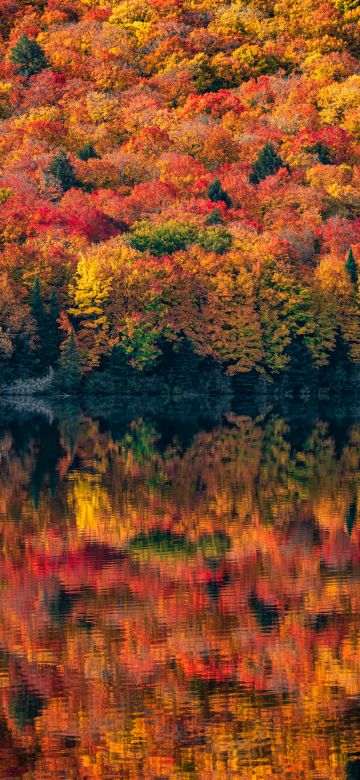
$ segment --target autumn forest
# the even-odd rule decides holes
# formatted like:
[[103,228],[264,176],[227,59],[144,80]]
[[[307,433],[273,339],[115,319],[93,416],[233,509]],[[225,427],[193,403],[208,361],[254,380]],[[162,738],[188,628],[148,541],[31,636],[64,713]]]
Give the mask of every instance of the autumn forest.
[[324,379],[340,368],[348,377],[360,361],[359,261],[360,257],[360,73],[360,8],[357,0],[248,0],[46,0],[0,0],[0,368],[2,385],[49,377],[63,392],[112,392],[121,382],[190,375],[213,377],[213,385],[256,375],[272,382],[297,367]]

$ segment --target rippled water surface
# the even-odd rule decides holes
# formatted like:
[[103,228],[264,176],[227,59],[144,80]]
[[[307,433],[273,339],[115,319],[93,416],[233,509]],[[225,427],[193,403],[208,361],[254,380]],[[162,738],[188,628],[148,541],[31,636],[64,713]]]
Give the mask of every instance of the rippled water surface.
[[28,403],[0,408],[0,778],[73,779],[93,778],[238,780],[355,780],[360,777],[360,544],[359,502],[360,420],[338,412],[328,414],[304,408],[298,413],[267,408],[204,412],[184,406],[158,414],[137,408],[85,409]]

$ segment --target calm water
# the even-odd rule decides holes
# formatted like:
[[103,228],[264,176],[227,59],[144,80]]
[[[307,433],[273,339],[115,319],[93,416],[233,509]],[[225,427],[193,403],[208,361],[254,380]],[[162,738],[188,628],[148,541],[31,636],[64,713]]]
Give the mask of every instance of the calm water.
[[157,414],[150,408],[83,409],[28,402],[0,410],[0,777],[77,780],[110,778],[191,780],[267,780],[354,780],[360,777],[360,541],[359,504],[360,420],[342,413],[327,414],[305,408],[299,411],[248,408],[238,403],[236,410],[182,407]]

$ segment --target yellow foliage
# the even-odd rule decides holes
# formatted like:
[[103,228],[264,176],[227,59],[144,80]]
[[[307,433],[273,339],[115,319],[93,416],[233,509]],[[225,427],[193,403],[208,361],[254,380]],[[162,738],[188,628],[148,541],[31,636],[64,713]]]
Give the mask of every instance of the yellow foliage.
[[320,114],[324,124],[344,124],[347,112],[351,109],[355,109],[359,106],[360,84],[360,75],[354,74],[341,83],[332,83],[322,88],[319,92],[317,100],[320,110]]

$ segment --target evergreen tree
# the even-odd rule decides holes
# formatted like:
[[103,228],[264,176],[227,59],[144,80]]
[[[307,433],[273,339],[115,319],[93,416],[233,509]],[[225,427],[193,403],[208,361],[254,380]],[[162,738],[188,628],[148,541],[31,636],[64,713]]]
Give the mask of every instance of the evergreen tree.
[[284,378],[284,386],[296,393],[306,390],[314,390],[318,377],[311,353],[304,337],[296,333],[292,338],[291,342],[286,348],[285,352],[289,360]]
[[222,187],[220,180],[216,177],[210,184],[208,188],[208,196],[210,200],[216,203],[220,201],[224,202],[230,209],[232,203],[231,199],[229,195]]
[[335,346],[331,354],[330,364],[322,369],[321,373],[322,385],[330,387],[333,394],[342,394],[344,390],[349,384],[349,379],[351,371],[351,362],[349,352],[349,346],[346,342],[339,327],[336,334]]
[[43,325],[45,328],[45,311],[42,299],[40,283],[38,278],[36,275],[30,297],[30,303],[31,307],[32,315],[38,325]]
[[28,335],[24,333],[25,334],[18,334],[14,343],[14,350],[10,360],[9,367],[11,373],[10,378],[20,379],[26,379],[32,376],[34,372],[34,368],[37,368],[37,360],[30,342]]
[[63,348],[59,363],[59,371],[58,378],[61,389],[69,393],[75,393],[79,391],[81,377],[80,362],[73,329],[72,328],[69,338]]
[[86,161],[90,159],[98,159],[99,157],[92,143],[88,142],[82,147],[77,151],[76,156],[80,159],[84,161]]
[[50,297],[50,316],[53,321],[57,321],[59,317],[60,312],[59,309],[58,298],[56,288],[52,288],[51,294]]
[[49,364],[48,360],[47,351],[48,324],[45,310],[41,294],[41,289],[38,277],[35,277],[34,284],[30,296],[30,303],[32,316],[36,325],[37,339],[37,343],[35,351],[35,359],[34,368],[35,368],[41,371]]
[[72,164],[65,151],[62,148],[54,157],[49,167],[48,172],[56,179],[60,182],[63,190],[65,192],[74,187],[80,186],[76,177],[74,169]]
[[195,388],[201,378],[201,364],[202,360],[200,356],[196,354],[191,343],[187,338],[181,344],[174,357],[174,367],[172,373],[169,374],[168,379],[170,379],[172,385],[176,387],[184,387]]
[[123,349],[120,345],[115,345],[112,349],[107,361],[111,374],[118,378],[124,378],[128,374],[132,372],[132,368],[128,362],[127,356]]
[[353,252],[351,246],[349,251],[345,265],[346,270],[353,285],[357,285],[358,281],[359,275],[357,264],[355,260]]
[[48,62],[44,53],[40,45],[34,40],[29,38],[24,34],[22,34],[11,51],[10,59],[14,64],[18,66],[18,71],[24,76],[29,77],[39,72],[48,66]]
[[219,210],[216,206],[209,214],[206,219],[204,223],[208,226],[210,226],[224,223]]
[[317,155],[319,162],[326,165],[332,164],[334,160],[331,152],[329,148],[324,144],[319,142],[314,145],[312,149]]
[[57,292],[55,288],[53,288],[51,293],[48,318],[48,330],[46,342],[47,354],[49,364],[54,366],[58,361],[60,352],[61,334],[58,325],[58,321],[60,314],[58,302]]
[[284,164],[280,156],[276,151],[273,145],[270,143],[265,145],[259,153],[257,160],[253,163],[251,173],[249,177],[250,183],[257,185],[269,175],[274,175]]

